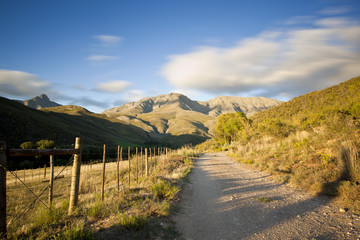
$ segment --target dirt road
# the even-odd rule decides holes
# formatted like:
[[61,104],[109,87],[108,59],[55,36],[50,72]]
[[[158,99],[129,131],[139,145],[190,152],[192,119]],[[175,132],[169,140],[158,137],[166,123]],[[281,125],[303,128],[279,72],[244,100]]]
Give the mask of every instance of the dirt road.
[[[232,160],[222,153],[205,154],[196,161],[194,169],[190,176],[190,184],[182,193],[181,208],[174,218],[178,230],[184,239],[321,239],[360,239],[360,216],[347,212],[340,212],[338,207],[334,206],[328,197],[318,197],[303,193],[288,186],[274,182],[268,174],[253,170]],[[257,199],[262,197],[269,198],[271,202],[262,202]]]

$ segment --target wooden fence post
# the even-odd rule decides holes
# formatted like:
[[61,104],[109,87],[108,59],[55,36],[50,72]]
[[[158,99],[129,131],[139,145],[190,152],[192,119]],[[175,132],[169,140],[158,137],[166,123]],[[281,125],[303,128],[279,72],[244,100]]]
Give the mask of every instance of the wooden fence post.
[[136,182],[138,182],[138,147],[136,147]]
[[152,156],[152,150],[153,149],[149,148],[150,161],[149,168],[149,172],[150,174],[153,162],[151,161],[153,161]]
[[130,184],[131,178],[131,161],[130,163],[131,159],[130,145],[128,148],[128,157],[129,171],[129,188],[130,190],[131,182]]
[[155,146],[153,149],[154,161],[155,167],[156,169],[157,164],[156,151]]
[[44,164],[44,180],[46,177],[46,164]]
[[101,197],[101,201],[104,201],[104,190],[105,180],[105,176],[106,160],[106,146],[104,143],[103,150],[103,164],[102,179]]
[[54,156],[52,155],[50,155],[50,174],[49,191],[49,204],[50,208],[52,207],[53,195],[53,190],[54,174]]
[[120,189],[119,180],[119,168],[120,152],[120,147],[118,144],[117,153],[117,161],[116,170],[117,186],[118,194]]
[[143,163],[143,147],[141,147],[140,159],[141,161],[141,169],[140,173],[141,171],[141,176],[143,176],[143,168],[144,170]]
[[5,238],[6,240],[7,230],[7,223],[6,206],[6,167],[7,163],[6,156],[6,142],[2,141],[0,143],[0,238]]
[[145,168],[146,176],[150,175],[149,174],[149,170],[148,172],[149,169],[147,168],[149,168],[148,163],[148,150],[149,149],[145,148]]
[[81,139],[77,136],[75,144],[75,149],[79,149],[80,153],[78,154],[74,154],[73,166],[72,173],[72,177],[70,195],[69,209],[68,214],[71,214],[73,211],[78,202],[79,187],[80,175],[81,156],[82,150],[82,143]]

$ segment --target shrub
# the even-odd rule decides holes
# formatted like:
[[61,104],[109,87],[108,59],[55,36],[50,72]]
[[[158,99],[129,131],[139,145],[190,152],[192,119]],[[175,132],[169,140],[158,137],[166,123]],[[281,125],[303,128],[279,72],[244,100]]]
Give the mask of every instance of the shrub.
[[20,148],[23,149],[36,149],[36,145],[34,144],[30,141],[29,142],[25,142],[20,145]]
[[133,230],[138,231],[145,227],[145,226],[147,222],[147,217],[143,215],[128,215],[121,213],[119,213],[118,220],[120,225],[123,227],[128,230]]
[[151,190],[154,195],[154,197],[160,200],[161,200],[165,199],[170,200],[176,197],[176,196],[179,191],[179,189],[175,186],[174,186],[168,181],[161,179],[156,183],[152,185]]
[[84,222],[81,222],[77,224],[69,224],[67,229],[60,238],[60,239],[75,240],[90,240],[94,239],[94,238],[91,231],[83,226],[85,225]]
[[338,191],[339,198],[341,203],[346,207],[353,209],[358,213],[360,213],[360,185],[355,184],[350,182],[351,181],[342,181],[340,184]]
[[88,212],[88,216],[95,219],[98,219],[104,216],[105,216],[106,212],[106,208],[104,203],[100,200],[96,200],[93,206],[89,208]]
[[56,146],[55,145],[54,141],[50,140],[46,140],[48,139],[44,140],[41,140],[37,142],[36,143],[38,149],[52,149]]
[[256,199],[260,202],[267,203],[273,201],[269,198],[265,197],[261,197]]

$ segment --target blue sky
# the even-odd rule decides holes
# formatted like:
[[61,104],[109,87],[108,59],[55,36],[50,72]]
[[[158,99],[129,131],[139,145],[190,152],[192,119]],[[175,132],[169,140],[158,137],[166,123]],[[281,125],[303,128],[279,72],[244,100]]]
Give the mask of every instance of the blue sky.
[[142,98],[175,92],[183,93],[194,100],[207,100],[220,95],[245,96],[262,96],[284,100],[312,91],[327,87],[360,75],[360,0],[312,0],[292,1],[244,0],[230,1],[222,0],[162,1],[158,0],[102,1],[1,0],[0,8],[0,95],[12,99],[27,99],[43,93],[61,104],[75,104],[96,112]]

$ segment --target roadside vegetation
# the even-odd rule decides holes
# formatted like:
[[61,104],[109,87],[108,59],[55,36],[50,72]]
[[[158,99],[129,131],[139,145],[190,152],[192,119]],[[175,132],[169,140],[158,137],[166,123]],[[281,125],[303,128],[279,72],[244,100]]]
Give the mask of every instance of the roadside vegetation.
[[[150,175],[146,176],[145,172],[139,173],[137,180],[135,167],[131,167],[131,181],[129,189],[128,161],[120,162],[120,191],[117,190],[116,177],[116,163],[108,164],[106,171],[105,200],[101,201],[101,189],[102,169],[101,164],[93,164],[90,171],[90,166],[85,166],[80,182],[79,204],[72,216],[67,214],[69,204],[68,197],[70,176],[55,181],[55,196],[51,211],[40,204],[34,205],[32,209],[18,220],[10,219],[8,230],[8,239],[106,239],[116,237],[122,239],[172,239],[178,236],[173,224],[167,217],[174,209],[174,202],[178,199],[178,194],[184,183],[184,179],[191,172],[194,158],[199,155],[191,148],[184,147],[180,149],[172,151],[167,158],[162,157],[150,163]],[[28,205],[26,197],[20,188],[21,184],[12,184],[8,186],[9,204],[8,208],[9,218],[18,216],[21,211]],[[34,192],[41,191],[47,183],[40,183],[36,181],[27,183]],[[132,158],[132,166],[136,166],[136,159]],[[46,202],[46,195],[42,201]]]
[[360,147],[360,76],[335,86],[319,91],[314,92],[295,98],[288,102],[256,114],[249,119],[240,113],[232,113],[219,116],[215,130],[215,138],[197,146],[197,150],[224,151],[229,151],[229,154],[241,163],[251,165],[273,174],[279,182],[289,183],[294,186],[315,194],[322,194],[335,196],[339,204],[360,214],[360,159],[359,155]]

